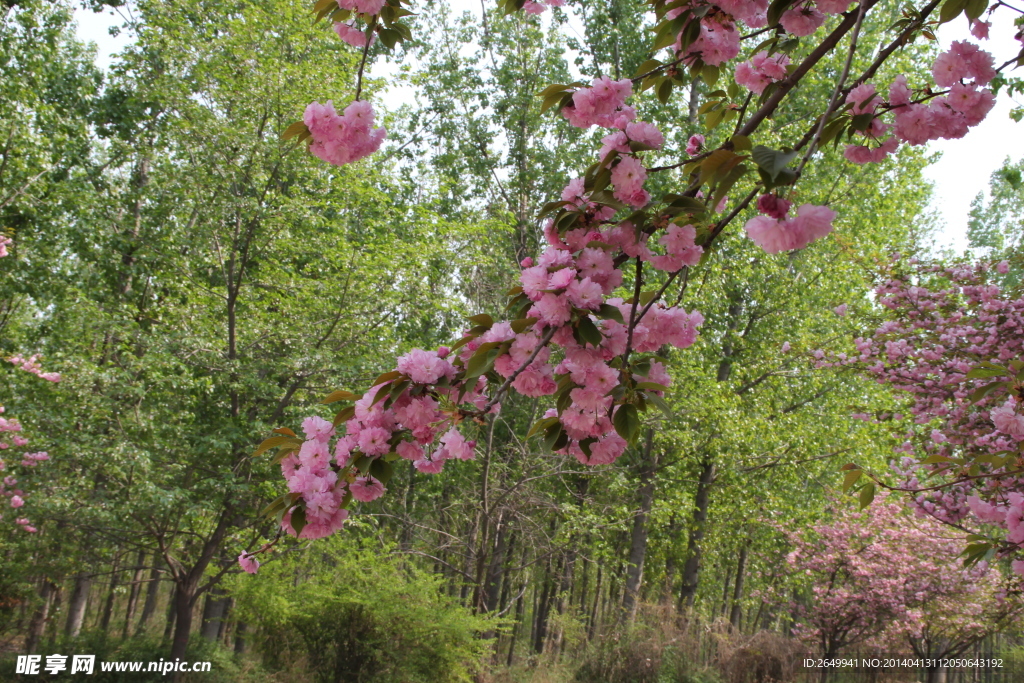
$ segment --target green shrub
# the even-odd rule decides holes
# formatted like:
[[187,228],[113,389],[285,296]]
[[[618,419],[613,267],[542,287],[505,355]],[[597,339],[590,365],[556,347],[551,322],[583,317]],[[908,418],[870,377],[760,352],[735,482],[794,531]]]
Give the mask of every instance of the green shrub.
[[358,548],[351,538],[324,539],[309,549],[266,564],[256,576],[239,576],[233,586],[239,618],[255,631],[253,641],[266,667],[276,670],[308,671],[318,683],[452,683],[470,680],[491,645],[480,635],[496,630],[494,621],[474,615],[443,593],[439,579],[396,558]]

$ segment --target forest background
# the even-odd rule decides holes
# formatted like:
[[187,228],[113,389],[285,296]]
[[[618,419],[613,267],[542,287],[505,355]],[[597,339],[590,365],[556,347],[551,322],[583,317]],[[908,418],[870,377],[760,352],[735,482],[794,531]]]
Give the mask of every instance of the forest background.
[[[573,30],[561,20],[432,10],[417,17],[418,33],[367,86],[372,96],[398,84],[418,97],[387,112],[388,145],[369,161],[330,169],[278,138],[310,100],[347,99],[358,57],[294,3],[138,2],[127,13],[133,38],[103,72],[74,32],[72,6],[29,1],[5,6],[0,88],[0,229],[15,242],[2,262],[3,354],[41,353],[44,369],[62,373],[57,384],[8,366],[3,404],[50,459],[31,470],[25,509],[37,531],[5,521],[0,531],[0,634],[7,652],[93,652],[112,659],[157,660],[184,636],[192,659],[212,659],[220,680],[739,680],[758,667],[756,653],[825,653],[801,634],[814,583],[785,560],[800,543],[791,536],[848,516],[838,467],[852,458],[884,470],[899,441],[888,424],[851,420],[853,411],[883,412],[899,401],[856,374],[811,367],[817,349],[837,350],[884,315],[869,296],[880,263],[894,252],[926,256],[935,227],[926,153],[906,148],[886,163],[851,170],[839,155],[828,155],[807,173],[817,194],[844,215],[836,236],[790,257],[768,257],[740,235],[729,235],[683,302],[707,317],[696,346],[669,359],[678,389],[668,396],[673,414],[650,425],[639,445],[612,466],[585,468],[522,438],[543,407],[534,399],[507,400],[477,459],[429,478],[399,467],[385,500],[366,506],[331,540],[286,546],[254,577],[239,574],[237,554],[275,531],[257,512],[280,492],[276,466],[248,456],[271,428],[299,421],[331,388],[364,386],[396,354],[457,339],[472,312],[500,313],[521,259],[537,250],[537,199],[556,195],[591,152],[592,136],[540,111],[535,94],[548,83],[633,72],[646,59],[644,34],[617,18],[642,11],[642,3],[619,0],[571,3]],[[968,241],[976,256],[1017,259],[1023,204],[1019,163],[1009,160],[971,209]],[[1013,619],[994,616],[966,636],[973,651],[1014,650],[1020,633]],[[703,93],[697,88],[643,114],[648,121],[696,120]],[[932,45],[908,47],[887,69],[932,58]],[[796,100],[826,96],[832,81],[813,74]],[[773,135],[809,115],[809,106],[773,120]],[[890,652],[913,651],[914,638],[888,634]],[[870,627],[844,647],[876,645]]]

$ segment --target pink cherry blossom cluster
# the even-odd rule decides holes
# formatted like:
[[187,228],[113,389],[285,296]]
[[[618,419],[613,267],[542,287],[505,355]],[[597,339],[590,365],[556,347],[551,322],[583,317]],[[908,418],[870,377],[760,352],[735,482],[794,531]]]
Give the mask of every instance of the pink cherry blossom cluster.
[[[702,315],[651,301],[645,305],[612,296],[624,278],[615,256],[624,256],[672,273],[697,264],[703,254],[694,225],[666,224],[655,249],[648,234],[627,221],[614,223],[615,209],[592,199],[582,178],[576,178],[563,189],[562,201],[567,209],[580,214],[576,224],[560,233],[550,219],[543,229],[548,245],[536,259],[524,258],[516,295],[521,301],[521,318],[514,322],[490,322],[468,331],[453,350],[443,346],[434,351],[415,349],[397,359],[395,370],[386,374],[335,421],[345,432],[321,417],[310,417],[302,423],[305,440],[296,440],[280,462],[289,491],[281,523],[286,532],[296,535],[295,515],[301,513],[303,522],[297,536],[312,539],[329,535],[344,526],[350,501],[370,502],[385,494],[393,460],[406,459],[422,473],[438,473],[449,459],[472,460],[476,443],[464,435],[462,427],[500,409],[500,395],[507,387],[531,398],[561,394],[569,399],[544,415],[549,428],[564,435],[555,441],[556,452],[572,456],[588,466],[613,463],[628,445],[613,423],[624,404],[616,392],[625,383],[659,399],[671,382],[662,362],[646,356],[640,365],[623,366],[629,353],[654,354],[664,347],[686,348],[695,342]],[[643,168],[629,144],[641,143],[645,149],[656,149],[664,142],[660,131],[650,124],[628,122],[604,139],[603,162],[611,164],[611,184],[633,204],[646,204],[649,199],[640,185]],[[622,100],[617,94],[612,106],[597,107],[600,117],[622,108]],[[248,571],[255,571],[252,555],[243,553],[239,564]],[[472,367],[489,354],[492,373]]]
[[386,0],[336,0],[339,8],[366,15],[378,15],[386,3]]
[[[366,46],[366,35],[364,31],[359,29],[351,22],[334,22],[333,29],[340,39],[351,46],[358,48],[362,48]],[[375,41],[376,36],[373,36],[371,43]]]
[[[731,15],[720,12],[706,14],[700,21],[700,33],[697,39],[684,49],[682,45],[683,32],[681,32],[675,43],[674,48],[677,58],[684,58],[683,64],[692,65],[699,59],[706,65],[718,66],[734,58],[739,54],[741,37],[738,27]],[[682,12],[683,7],[670,12],[665,16],[672,18]]]
[[959,565],[960,544],[939,523],[928,518],[909,518],[903,506],[885,497],[860,513],[842,509],[831,521],[813,527],[809,532],[787,534],[795,549],[787,556],[787,565],[802,581],[810,579],[812,598],[791,604],[799,623],[794,630],[797,635],[831,655],[843,647],[858,644],[888,648],[895,642],[924,637],[929,632],[941,631],[945,638],[971,642],[991,629],[994,621],[1018,619],[1022,608],[1018,601],[1007,600],[1000,573],[983,562],[966,569]]
[[[931,140],[960,138],[985,118],[994,105],[995,97],[990,89],[982,87],[989,84],[996,74],[992,55],[967,41],[954,41],[950,49],[937,57],[932,66],[932,76],[937,87],[949,89],[935,97],[929,92],[916,99],[904,75],[897,76],[889,89],[887,103],[876,93],[874,85],[866,83],[853,88],[846,99],[854,115],[871,114],[870,124],[859,132],[868,140],[876,142],[877,146],[847,145],[844,156],[855,163],[877,163],[897,149],[900,143],[920,146]],[[881,117],[886,112],[893,114],[893,123],[884,123]],[[881,139],[891,131],[892,136]]]
[[0,258],[5,257],[9,255],[7,247],[13,244],[13,240],[5,235],[0,235]]
[[830,233],[837,214],[827,207],[805,204],[798,207],[796,216],[788,217],[791,201],[773,194],[765,194],[759,198],[757,206],[762,215],[749,219],[744,227],[747,236],[756,244],[770,254],[800,249]]
[[365,101],[355,101],[348,105],[341,116],[337,114],[331,101],[324,104],[314,102],[308,105],[304,113],[303,120],[311,135],[312,142],[309,149],[312,154],[333,165],[342,165],[354,162],[367,156],[378,150],[386,135],[385,127],[374,128],[374,113],[371,105]]
[[544,12],[548,7],[560,7],[564,5],[564,0],[541,0],[540,2],[533,0],[526,0],[523,7],[524,11],[529,14],[538,15]]
[[[1005,272],[1007,266],[984,263],[946,267],[897,263],[886,281],[875,290],[878,303],[892,311],[893,318],[879,326],[871,336],[854,339],[856,354],[820,354],[819,366],[859,366],[878,381],[906,394],[910,400],[908,414],[919,428],[910,430],[898,450],[902,456],[892,468],[911,491],[946,481],[942,489],[917,493],[913,505],[922,513],[945,523],[987,525],[1003,530],[1003,538],[992,532],[1005,556],[1024,548],[1024,478],[1017,474],[1024,440],[1024,412],[1010,378],[1024,353],[1024,297],[1008,295],[991,280],[991,271]],[[984,362],[994,364],[986,377],[967,376]],[[1024,576],[1024,562],[1016,561],[1013,568]],[[963,477],[965,469],[979,475]]]
[[[24,506],[25,502],[24,497],[26,493],[17,487],[18,481],[14,475],[7,475],[0,483],[0,495],[9,499],[10,508],[18,509]],[[7,432],[12,433],[11,443],[0,442],[0,450],[5,450],[13,446],[20,447],[27,444],[28,440],[17,433],[22,431],[22,427],[18,420],[0,417],[0,433]],[[46,452],[39,452],[35,453],[29,453],[22,456],[21,467],[32,467],[50,458]],[[33,533],[37,531],[28,518],[18,517],[15,521],[25,532]],[[0,458],[0,471],[7,470],[7,463]],[[0,414],[6,410],[0,405]]]
[[51,382],[59,382],[61,378],[60,374],[55,372],[44,372],[38,361],[40,357],[38,354],[25,358],[19,354],[16,354],[5,359],[23,370]]
[[788,56],[782,53],[778,53],[770,56],[767,51],[761,51],[748,60],[738,64],[735,71],[735,79],[738,84],[747,88],[759,96],[769,84],[785,79],[790,60]]
[[592,86],[579,88],[572,94],[572,103],[560,109],[562,114],[574,127],[587,128],[596,125],[607,128],[624,129],[628,123],[636,118],[636,112],[634,108],[625,104],[627,98],[632,95],[632,82],[628,79],[613,81],[609,76],[603,76],[592,81]]

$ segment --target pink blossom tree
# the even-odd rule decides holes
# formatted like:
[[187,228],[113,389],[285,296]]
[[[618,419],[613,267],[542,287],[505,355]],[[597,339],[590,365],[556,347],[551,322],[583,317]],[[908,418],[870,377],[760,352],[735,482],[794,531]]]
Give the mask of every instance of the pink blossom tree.
[[[876,75],[889,58],[910,41],[931,37],[935,23],[966,19],[977,40],[985,40],[990,23],[982,15],[1013,11],[972,1],[934,0],[905,11],[880,46],[859,39],[866,21],[883,10],[878,0],[789,0],[770,4],[766,0],[652,1],[652,55],[633,78],[598,77],[590,83],[554,84],[539,93],[543,104],[579,129],[604,129],[597,157],[536,218],[547,246],[522,261],[519,283],[510,290],[506,322],[482,313],[453,345],[406,353],[365,392],[334,391],[324,402],[353,401],[330,420],[312,416],[303,423],[303,436],[282,427],[256,453],[275,448],[289,492],[268,507],[286,532],[305,538],[323,537],[342,527],[352,501],[370,502],[386,492],[394,460],[407,459],[422,473],[439,473],[447,461],[473,458],[475,430],[511,390],[528,397],[550,397],[552,408],[530,429],[551,449],[592,465],[612,463],[639,434],[644,411],[666,407],[662,398],[672,383],[658,349],[693,345],[703,316],[665,302],[682,297],[691,276],[733,223],[745,215],[744,234],[770,255],[802,249],[832,233],[839,215],[830,206],[797,201],[797,187],[815,153],[847,139],[844,155],[852,164],[878,163],[902,146],[961,136],[982,121],[995,102],[991,83],[1018,59],[997,66],[991,54],[971,41],[953,42],[924,70],[879,83]],[[362,52],[354,99],[339,113],[332,102],[311,104],[283,136],[306,142],[309,152],[330,164],[352,163],[375,152],[387,137],[362,95],[363,74],[375,39],[389,49],[413,35],[404,0],[321,0],[313,7],[318,19],[330,18],[340,39]],[[842,66],[817,117],[781,149],[755,143],[764,122],[784,109],[793,90],[832,55]],[[700,112],[704,125],[681,150],[667,149],[665,132],[637,117],[642,97],[664,101],[700,79],[709,92]],[[506,12],[542,13],[561,1],[501,0]],[[675,191],[651,193],[654,173],[673,173]],[[247,552],[241,558],[246,569],[255,569]]]
[[[961,542],[948,528],[932,518],[908,515],[904,506],[889,497],[857,513],[843,507],[832,520],[801,534],[790,534],[795,548],[786,558],[794,579],[809,586],[808,599],[794,604],[797,636],[816,647],[824,658],[834,658],[846,647],[862,645],[892,652],[909,648],[920,657],[938,658],[956,656],[987,635],[1016,621],[1024,607],[1007,593],[1000,573],[984,561],[967,568],[956,566]],[[928,683],[938,683],[944,674],[937,668],[929,671]]]
[[[902,431],[901,458],[892,465],[898,480],[865,471],[855,464],[847,465],[846,489],[858,486],[863,504],[869,503],[877,486],[911,493],[916,511],[968,533],[967,561],[996,557],[1016,558],[1024,544],[1024,504],[1022,443],[1024,439],[1024,417],[1020,413],[1024,342],[1024,298],[998,285],[998,278],[1007,271],[1007,263],[944,267],[896,261],[875,293],[880,304],[892,312],[891,318],[875,329],[871,336],[855,339],[856,354],[825,354],[817,364],[860,368],[907,399],[905,408],[910,424],[896,420]],[[1024,576],[1024,560],[1012,559],[1013,570]],[[893,413],[881,415],[856,414],[859,419],[893,418]]]

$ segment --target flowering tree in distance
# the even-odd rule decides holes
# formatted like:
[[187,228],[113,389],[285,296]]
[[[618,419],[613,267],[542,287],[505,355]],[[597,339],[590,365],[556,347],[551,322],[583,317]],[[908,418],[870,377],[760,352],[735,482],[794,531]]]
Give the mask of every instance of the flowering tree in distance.
[[[916,426],[907,430],[901,450],[905,456],[893,466],[903,482],[896,486],[854,464],[847,465],[846,489],[858,486],[863,505],[869,503],[877,486],[912,492],[917,512],[968,532],[967,561],[972,562],[994,557],[1015,557],[1024,545],[1024,493],[1021,476],[1024,471],[1024,418],[1020,408],[1024,362],[1024,297],[997,282],[1010,269],[1007,263],[944,267],[896,261],[876,293],[879,303],[893,312],[893,319],[877,328],[871,336],[855,340],[857,354],[823,358],[820,363],[861,367],[878,381],[909,395],[908,412]],[[1024,560],[1012,560],[1012,570],[1024,576]]]
[[[401,357],[362,394],[335,390],[324,402],[352,401],[330,420],[311,416],[302,425],[303,437],[284,427],[260,446],[257,455],[275,449],[290,491],[268,507],[286,532],[305,538],[322,537],[341,528],[352,500],[370,502],[385,493],[394,460],[409,459],[421,472],[439,472],[448,460],[474,457],[474,432],[512,390],[529,397],[551,397],[551,409],[530,429],[551,449],[592,465],[612,463],[637,436],[645,410],[667,409],[662,397],[672,383],[659,352],[667,347],[685,348],[695,341],[703,316],[677,307],[691,276],[734,222],[756,209],[742,227],[748,237],[770,255],[801,249],[831,233],[838,216],[829,206],[794,203],[804,170],[826,144],[845,144],[844,155],[853,164],[878,162],[902,146],[961,136],[983,120],[995,102],[992,84],[1022,57],[998,66],[980,45],[965,40],[947,47],[927,70],[876,83],[876,73],[900,48],[917,39],[932,39],[936,24],[965,19],[978,41],[987,38],[986,2],[974,0],[936,0],[905,9],[880,46],[861,40],[863,26],[883,8],[877,0],[715,0],[653,1],[649,15],[653,36],[649,57],[633,78],[553,85],[540,92],[541,105],[580,129],[606,129],[594,162],[536,217],[547,244],[539,255],[523,259],[519,284],[510,290],[506,322],[478,314],[462,338],[435,350],[417,349]],[[401,0],[321,0],[313,8],[318,18],[330,17],[340,38],[362,52],[355,97],[339,114],[333,103],[312,103],[283,136],[307,142],[309,151],[329,164],[351,163],[376,151],[387,134],[362,96],[362,74],[375,38],[389,48],[411,37],[410,11]],[[815,119],[779,148],[757,143],[763,123],[787,107],[790,95],[835,52],[841,65]],[[686,149],[667,149],[665,132],[637,118],[637,99],[647,97],[663,103],[697,80],[706,91],[700,130],[685,131]],[[504,11],[537,14],[562,3],[503,0]],[[674,190],[652,196],[647,182],[654,173],[671,173]],[[239,559],[249,572],[259,565],[250,552]],[[1011,10],[994,6],[990,18],[1006,16]]]
[[[786,560],[797,576],[809,581],[810,599],[794,604],[794,614],[799,622],[794,631],[827,658],[837,656],[844,647],[861,644],[890,652],[910,647],[919,657],[939,659],[957,656],[985,636],[1017,620],[1023,605],[1006,593],[1000,573],[983,562],[967,568],[949,569],[960,552],[960,541],[949,537],[949,529],[928,516],[908,520],[903,505],[885,499],[858,513],[844,510],[832,521],[791,537],[795,547]],[[928,672],[928,683],[937,683],[943,672],[938,668]]]

